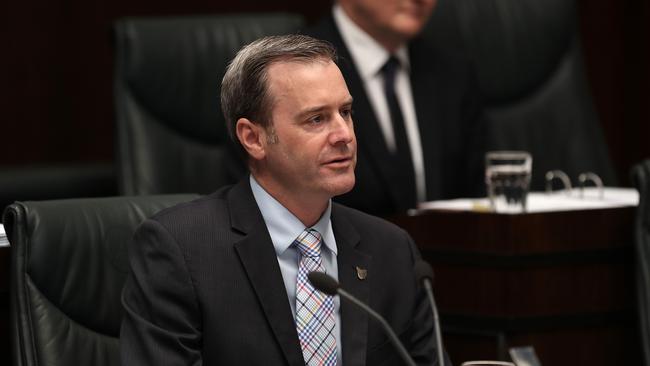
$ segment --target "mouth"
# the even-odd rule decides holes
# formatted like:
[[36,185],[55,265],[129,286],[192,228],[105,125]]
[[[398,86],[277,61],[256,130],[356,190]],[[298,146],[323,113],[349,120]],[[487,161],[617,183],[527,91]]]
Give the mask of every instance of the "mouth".
[[339,157],[331,159],[325,162],[324,165],[328,167],[335,168],[346,168],[352,164],[353,160],[352,156],[345,156],[343,157]]
[[423,17],[423,12],[425,11],[426,7],[426,6],[418,2],[406,2],[408,3],[404,3],[400,9],[400,11],[416,18],[420,18]]

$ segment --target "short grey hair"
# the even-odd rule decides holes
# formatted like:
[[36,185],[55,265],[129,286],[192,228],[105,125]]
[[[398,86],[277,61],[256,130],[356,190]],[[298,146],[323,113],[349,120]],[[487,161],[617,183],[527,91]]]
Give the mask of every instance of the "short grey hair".
[[323,60],[337,62],[337,56],[334,47],[328,42],[320,40],[304,35],[293,34],[289,35],[263,37],[241,48],[228,66],[222,81],[221,90],[221,105],[228,131],[230,137],[245,155],[244,150],[236,135],[236,123],[241,118],[246,118],[260,125],[268,130],[271,125],[271,112],[273,103],[267,83],[268,78],[267,73],[269,66],[275,62],[285,61],[302,62],[308,63]]

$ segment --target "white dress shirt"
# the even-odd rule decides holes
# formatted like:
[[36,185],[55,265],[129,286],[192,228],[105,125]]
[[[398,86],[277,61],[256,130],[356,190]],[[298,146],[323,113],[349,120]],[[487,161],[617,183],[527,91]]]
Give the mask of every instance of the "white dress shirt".
[[[363,83],[370,102],[376,115],[387,146],[390,152],[394,152],[396,148],[395,138],[390,116],[389,108],[384,94],[382,68],[391,55],[376,41],[350,19],[340,5],[336,4],[333,9],[333,17]],[[410,62],[406,46],[402,46],[393,54],[401,63],[396,75],[395,85],[397,98],[402,112],[408,141],[414,168],[417,201],[421,202],[426,201],[426,186],[422,148],[409,74]]]
[[[302,222],[280,203],[260,186],[258,182],[250,174],[250,184],[254,198],[260,210],[272,240],[288,297],[288,301],[295,321],[296,301],[296,284],[299,264],[301,255],[297,247],[291,245],[294,241],[306,228]],[[319,232],[322,237],[321,251],[322,263],[326,273],[338,281],[337,247],[331,223],[331,199],[327,208],[317,223],[311,227]],[[334,315],[336,324],[334,331],[337,347],[337,364],[342,365],[342,352],[340,322],[340,297],[334,296]]]

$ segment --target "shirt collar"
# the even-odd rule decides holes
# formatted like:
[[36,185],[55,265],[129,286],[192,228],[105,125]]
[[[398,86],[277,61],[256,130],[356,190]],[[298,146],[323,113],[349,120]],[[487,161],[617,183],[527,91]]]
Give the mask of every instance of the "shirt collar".
[[[390,56],[387,50],[368,34],[357,25],[345,12],[339,4],[335,4],[333,8],[333,14],[334,20],[339,30],[344,43],[349,51],[356,67],[364,81],[378,75]],[[402,45],[395,53],[395,57],[400,61],[400,65],[403,69],[408,71],[410,68],[410,62],[406,45]]]
[[[273,197],[250,175],[250,184],[253,194],[269,232],[277,255],[281,255],[290,247],[293,242],[306,228],[303,223],[279,202]],[[332,227],[331,222],[331,199],[326,209],[316,224],[310,227],[316,230],[321,234],[324,246],[336,255],[337,249]]]

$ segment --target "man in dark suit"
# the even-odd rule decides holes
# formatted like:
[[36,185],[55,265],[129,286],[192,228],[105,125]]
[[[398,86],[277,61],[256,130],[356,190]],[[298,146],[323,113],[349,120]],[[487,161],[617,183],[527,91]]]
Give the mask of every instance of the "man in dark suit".
[[359,148],[355,187],[351,192],[336,198],[337,201],[371,214],[387,215],[413,208],[421,201],[481,195],[483,191],[483,114],[477,85],[471,68],[463,53],[447,49],[441,52],[421,32],[435,5],[436,0],[338,0],[329,16],[305,32],[313,37],[330,41],[339,53],[341,70],[355,100],[354,119]]
[[222,83],[222,103],[231,136],[247,156],[251,175],[234,186],[224,188],[207,197],[166,210],[145,221],[136,232],[130,256],[131,273],[123,291],[124,318],[121,331],[121,349],[123,365],[397,365],[402,362],[379,326],[354,306],[315,290],[305,277],[309,271],[324,271],[339,281],[343,287],[385,316],[419,366],[435,364],[431,311],[414,277],[413,265],[420,253],[406,232],[385,221],[332,202],[331,197],[348,192],[355,183],[356,143],[351,114],[352,98],[336,63],[335,50],[327,43],[305,36],[295,35],[263,38],[241,49],[229,67]]

